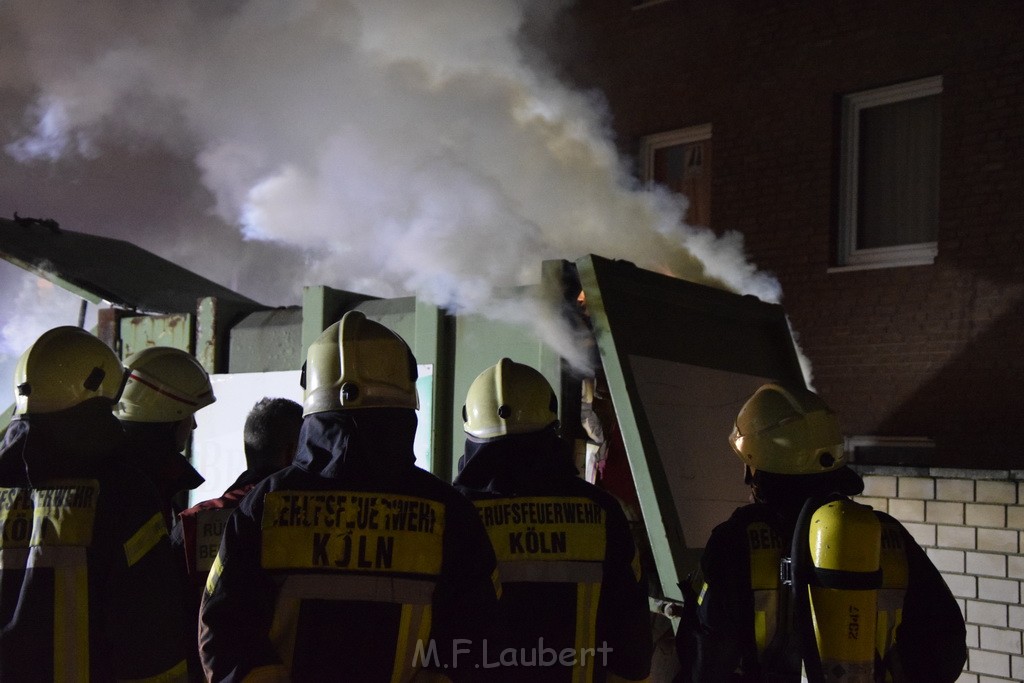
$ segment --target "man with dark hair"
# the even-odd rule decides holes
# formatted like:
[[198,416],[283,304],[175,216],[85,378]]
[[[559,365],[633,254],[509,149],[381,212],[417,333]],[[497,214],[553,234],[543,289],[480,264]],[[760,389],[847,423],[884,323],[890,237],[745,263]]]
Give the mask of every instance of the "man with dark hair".
[[189,618],[186,635],[189,648],[189,669],[192,680],[204,680],[198,655],[198,617],[203,587],[218,550],[225,523],[245,495],[263,479],[290,464],[296,452],[302,421],[302,406],[291,399],[265,397],[255,404],[248,414],[244,425],[243,440],[247,468],[221,497],[201,502],[182,512],[171,536],[172,543],[183,558],[188,578]]
[[255,404],[247,416],[244,426],[243,438],[247,469],[231,489],[257,483],[266,476],[291,464],[298,442],[298,436],[302,421],[302,405],[289,399],[265,397]]
[[728,442],[744,464],[752,501],[712,531],[698,569],[683,585],[685,604],[676,640],[683,669],[676,681],[769,681],[798,683],[803,669],[811,683],[829,680],[949,683],[958,679],[966,658],[966,629],[958,604],[924,550],[895,518],[848,499],[864,490],[860,476],[848,467],[837,417],[820,397],[804,388],[771,383],[760,387],[740,409]]

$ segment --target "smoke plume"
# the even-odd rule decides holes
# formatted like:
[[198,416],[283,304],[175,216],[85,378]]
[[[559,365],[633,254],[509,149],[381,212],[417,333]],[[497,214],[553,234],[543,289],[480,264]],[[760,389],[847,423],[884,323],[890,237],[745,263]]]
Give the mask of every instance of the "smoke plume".
[[[6,111],[4,174],[17,170],[73,185],[77,168],[108,169],[112,159],[129,160],[133,177],[147,159],[176,170],[166,178],[147,166],[138,196],[161,204],[132,206],[131,191],[113,186],[56,216],[66,228],[122,236],[266,303],[296,302],[302,284],[324,284],[383,297],[412,293],[452,311],[485,313],[508,309],[499,292],[510,285],[539,281],[541,261],[595,254],[778,301],[779,283],[747,262],[738,233],[717,236],[708,229],[684,224],[685,200],[664,190],[642,188],[612,143],[607,112],[600,96],[571,89],[536,67],[543,59],[525,52],[520,36],[526,18],[541,22],[558,9],[553,0],[237,0],[178,2],[99,0],[86,3],[37,0],[0,5],[0,36],[11,59],[0,70],[0,90],[25,106]],[[564,335],[538,320],[535,328],[554,344],[566,347]],[[4,208],[32,205],[39,198],[3,196]],[[138,218],[130,227],[121,220],[125,204]],[[523,318],[538,318],[536,302],[527,302]]]

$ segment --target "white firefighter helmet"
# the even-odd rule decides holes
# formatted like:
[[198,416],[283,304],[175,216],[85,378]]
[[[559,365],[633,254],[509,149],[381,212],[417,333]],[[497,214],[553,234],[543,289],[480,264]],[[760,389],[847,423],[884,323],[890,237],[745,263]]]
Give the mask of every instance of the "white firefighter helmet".
[[729,441],[734,451],[752,470],[789,475],[811,474],[832,471],[842,467],[847,463],[837,417],[818,395],[805,389],[770,383],[759,388],[739,411]]
[[128,372],[128,380],[115,412],[119,419],[126,422],[162,423],[177,422],[189,417],[202,408],[216,401],[208,373],[192,355],[180,349],[156,346],[145,349],[128,357],[125,362]]
[[532,367],[503,358],[499,362],[480,373],[469,388],[463,411],[464,431],[475,438],[485,440],[509,435],[535,432],[546,428],[557,422],[557,400],[551,386],[542,374]]
[[20,357],[15,371],[16,415],[51,413],[68,409],[94,398],[103,398],[112,404],[118,399],[124,385],[125,370],[114,351],[97,337],[77,327],[61,326],[44,332]]
[[335,410],[377,407],[388,407],[418,409],[418,398],[415,384],[417,376],[416,361],[406,342],[398,335],[380,323],[368,319],[361,311],[349,311],[337,322],[328,327],[309,347],[305,369],[305,391],[303,415]]

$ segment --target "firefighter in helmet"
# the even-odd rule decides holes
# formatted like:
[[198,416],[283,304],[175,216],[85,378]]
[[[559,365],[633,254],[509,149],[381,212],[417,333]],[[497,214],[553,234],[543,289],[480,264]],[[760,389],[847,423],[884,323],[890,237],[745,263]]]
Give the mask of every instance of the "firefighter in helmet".
[[448,484],[416,467],[413,445],[417,423],[416,362],[405,342],[388,328],[353,310],[325,330],[308,349],[305,378],[304,418],[294,463],[264,480],[249,492],[227,522],[219,552],[208,577],[200,617],[200,651],[206,675],[213,681],[265,676],[270,680],[338,680],[348,675],[361,681],[408,681],[431,670],[458,681],[483,675],[474,658],[493,627],[498,586],[494,554],[474,507]]
[[195,412],[216,401],[208,373],[192,355],[180,349],[159,346],[145,349],[128,357],[125,362],[128,372],[127,384],[115,410],[128,438],[128,448],[132,463],[150,477],[165,505],[164,516],[169,527],[173,525],[177,514],[185,505],[176,498],[181,493],[198,487],[205,480],[182,453],[196,425]]
[[[528,653],[502,672],[509,681],[636,681],[648,679],[653,648],[647,592],[638,554],[623,510],[613,497],[579,477],[569,447],[559,436],[556,398],[548,381],[534,368],[504,358],[478,375],[468,390],[464,409],[465,451],[455,486],[475,503],[494,546],[503,588],[500,607],[503,630],[502,650]],[[550,661],[543,667],[545,652],[570,653],[574,656]]]
[[121,680],[134,679],[185,680],[184,650],[177,625],[180,603],[168,539],[155,491],[144,476],[124,462],[118,450],[125,436],[112,410],[123,388],[125,371],[115,353],[98,338],[76,327],[57,327],[42,334],[21,356],[15,371],[16,413],[0,449],[0,586],[0,613],[6,616],[0,634],[0,680]]
[[921,547],[895,518],[848,499],[864,491],[861,477],[848,467],[838,420],[820,396],[801,387],[770,383],[759,388],[740,409],[728,441],[743,464],[752,500],[713,530],[696,571],[683,586],[685,607],[677,637],[683,681],[799,681],[803,670],[809,681],[895,681],[946,682],[958,679],[966,658],[965,625],[956,600]]

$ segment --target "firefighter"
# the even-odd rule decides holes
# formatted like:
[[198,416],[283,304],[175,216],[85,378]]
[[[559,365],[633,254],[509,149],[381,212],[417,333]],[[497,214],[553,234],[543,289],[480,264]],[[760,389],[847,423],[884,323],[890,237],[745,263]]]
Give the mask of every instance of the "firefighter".
[[413,446],[417,422],[416,363],[406,343],[389,329],[353,310],[322,333],[307,352],[303,425],[294,464],[257,484],[229,519],[205,589],[200,620],[200,648],[205,674],[214,681],[265,677],[269,680],[310,680],[407,681],[431,669],[459,681],[485,674],[475,665],[496,613],[498,584],[495,558],[485,531],[472,505],[448,484],[416,467]]
[[167,535],[155,491],[146,478],[125,463],[118,449],[125,435],[111,411],[123,388],[125,371],[115,353],[96,337],[76,327],[57,327],[42,334],[20,357],[15,373],[16,413],[0,449],[0,609],[4,622],[0,635],[0,680],[185,680],[184,650],[176,627],[180,604]]
[[[863,481],[847,464],[837,417],[818,395],[799,387],[770,383],[759,388],[740,409],[728,441],[743,463],[752,501],[712,531],[696,573],[684,584],[685,606],[676,641],[684,671],[677,680],[710,681],[800,681],[802,668],[810,681],[913,681],[941,683],[958,679],[966,659],[965,625],[957,603],[936,568],[906,529],[891,516],[851,502],[848,497],[862,493]],[[843,624],[840,633],[829,629],[836,623]]]
[[183,560],[188,579],[186,588],[188,616],[186,631],[186,643],[189,647],[189,673],[192,680],[205,681],[199,659],[197,626],[201,598],[207,575],[219,548],[221,535],[227,519],[247,492],[268,476],[290,465],[297,449],[299,432],[302,424],[302,406],[291,399],[265,397],[255,404],[246,417],[243,429],[243,441],[247,468],[221,497],[201,502],[179,514],[179,522],[171,531],[171,543]]
[[455,486],[473,501],[487,529],[498,559],[502,585],[501,612],[504,639],[493,650],[506,654],[504,675],[510,680],[537,681],[640,681],[649,677],[653,648],[647,592],[637,551],[624,512],[614,498],[579,477],[568,445],[558,436],[557,401],[548,381],[535,369],[506,358],[481,373],[469,387],[464,408],[465,452]]
[[125,362],[128,372],[128,380],[115,412],[121,422],[128,439],[128,457],[132,458],[132,464],[148,475],[156,486],[165,507],[163,513],[169,528],[174,523],[178,512],[185,507],[178,499],[179,494],[198,487],[205,480],[182,453],[196,425],[195,412],[216,401],[208,374],[193,356],[180,349],[156,346],[145,349],[128,357]]

